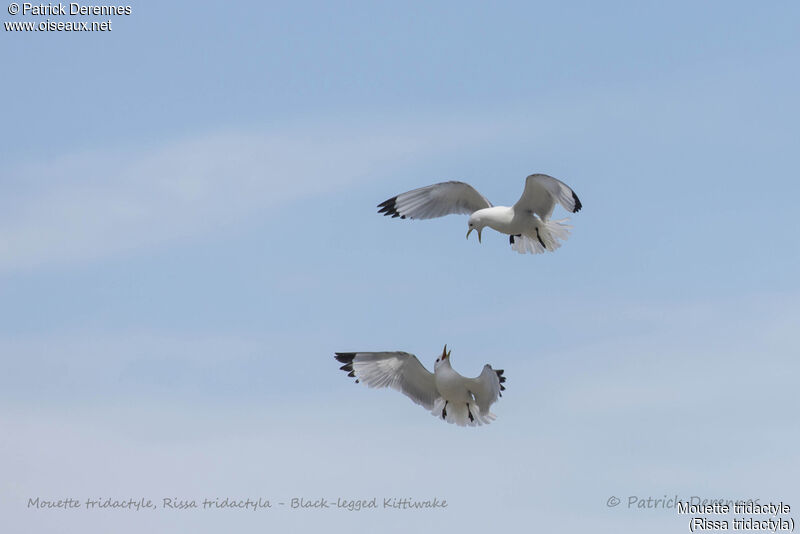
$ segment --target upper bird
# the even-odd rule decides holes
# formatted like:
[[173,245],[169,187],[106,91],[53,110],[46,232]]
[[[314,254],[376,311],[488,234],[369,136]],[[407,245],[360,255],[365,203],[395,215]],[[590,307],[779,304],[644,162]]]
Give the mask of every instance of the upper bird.
[[544,174],[532,174],[526,178],[525,188],[521,197],[512,207],[494,206],[482,195],[470,185],[459,181],[443,182],[405,192],[380,203],[378,212],[388,216],[415,219],[429,219],[457,213],[470,214],[467,237],[476,229],[480,243],[482,229],[486,226],[508,235],[512,249],[520,253],[541,253],[555,250],[561,246],[560,240],[567,240],[571,226],[565,223],[569,219],[549,220],[557,201],[568,212],[578,212],[583,206],[573,190],[560,180]]
[[431,411],[434,416],[461,426],[475,426],[489,423],[497,417],[488,410],[505,389],[503,384],[506,380],[502,370],[496,370],[487,364],[479,376],[471,379],[462,376],[450,366],[450,353],[445,345],[442,355],[435,360],[434,373],[429,372],[414,355],[404,352],[337,352],[334,357],[343,364],[340,369],[372,388],[391,387],[403,393],[416,403]]

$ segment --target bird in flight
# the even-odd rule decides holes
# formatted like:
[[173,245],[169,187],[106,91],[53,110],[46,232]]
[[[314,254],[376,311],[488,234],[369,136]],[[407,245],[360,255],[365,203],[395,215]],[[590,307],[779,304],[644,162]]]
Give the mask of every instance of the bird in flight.
[[453,369],[450,362],[450,352],[445,344],[443,352],[435,361],[433,374],[427,370],[413,354],[402,352],[337,352],[334,357],[343,364],[340,368],[350,376],[372,388],[390,387],[401,392],[442,420],[462,426],[476,426],[489,423],[497,417],[488,410],[505,389],[503,370],[496,370],[487,364],[477,378],[466,378]]
[[526,178],[523,194],[512,207],[494,206],[471,185],[457,181],[443,182],[402,193],[379,204],[379,213],[395,218],[424,219],[436,218],[451,214],[469,214],[467,239],[473,230],[477,231],[479,243],[483,227],[487,226],[501,233],[508,234],[511,247],[519,253],[540,253],[557,250],[568,237],[571,226],[565,222],[569,219],[549,220],[557,203],[573,214],[582,208],[582,204],[573,190],[560,180],[544,174],[532,174]]

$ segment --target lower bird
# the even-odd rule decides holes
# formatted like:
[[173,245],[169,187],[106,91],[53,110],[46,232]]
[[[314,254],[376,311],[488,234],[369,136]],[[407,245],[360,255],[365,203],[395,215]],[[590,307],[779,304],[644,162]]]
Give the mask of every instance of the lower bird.
[[569,219],[549,220],[557,203],[570,213],[578,212],[583,206],[573,190],[560,180],[544,174],[532,174],[527,177],[523,194],[512,207],[494,206],[481,194],[470,185],[459,181],[443,182],[402,193],[379,204],[379,213],[396,218],[423,219],[436,218],[451,214],[469,214],[467,238],[473,230],[477,231],[479,242],[483,228],[487,226],[501,233],[508,234],[511,247],[519,253],[540,253],[557,250],[568,237],[571,226],[565,222]]
[[451,367],[450,352],[445,344],[443,352],[435,361],[433,373],[429,372],[414,355],[404,352],[337,352],[334,357],[343,364],[340,368],[357,381],[374,388],[390,387],[401,392],[442,420],[462,426],[476,426],[489,423],[497,417],[489,411],[491,406],[505,391],[503,370],[496,370],[487,364],[477,378],[465,378]]

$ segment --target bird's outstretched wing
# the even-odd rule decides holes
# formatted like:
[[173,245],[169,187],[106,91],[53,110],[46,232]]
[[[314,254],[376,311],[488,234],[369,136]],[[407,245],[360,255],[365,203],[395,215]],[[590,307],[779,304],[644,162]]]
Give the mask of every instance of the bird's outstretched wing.
[[448,181],[416,189],[400,194],[385,201],[378,205],[380,209],[377,213],[382,213],[386,216],[414,219],[427,219],[445,216],[451,214],[470,214],[480,209],[491,207],[492,205],[488,200],[470,185],[462,182],[454,181]]
[[469,387],[482,414],[488,414],[491,404],[495,403],[505,388],[503,384],[507,379],[503,376],[503,370],[494,370],[491,366],[487,364],[480,375],[474,379],[470,379],[470,385]]
[[528,211],[534,213],[544,220],[549,219],[557,202],[569,212],[578,212],[582,207],[580,200],[571,188],[556,178],[543,174],[534,174],[527,177],[523,194],[514,206],[515,210]]
[[335,359],[344,364],[339,368],[369,387],[377,388],[390,387],[403,393],[413,401],[429,410],[433,408],[435,402],[439,395],[435,385],[434,374],[428,371],[414,355],[404,352],[336,352]]

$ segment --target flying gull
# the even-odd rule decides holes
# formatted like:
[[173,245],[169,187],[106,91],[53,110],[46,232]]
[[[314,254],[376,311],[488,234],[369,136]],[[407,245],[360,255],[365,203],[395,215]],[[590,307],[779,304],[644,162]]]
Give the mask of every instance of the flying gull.
[[525,188],[521,197],[512,207],[494,206],[482,195],[470,185],[459,181],[443,182],[402,193],[379,204],[379,212],[387,216],[414,219],[429,219],[457,213],[470,214],[467,237],[476,229],[480,243],[482,228],[487,226],[508,235],[512,249],[520,253],[541,253],[555,250],[561,246],[561,241],[568,238],[571,226],[565,223],[569,219],[549,220],[557,201],[567,212],[576,213],[583,207],[575,192],[560,180],[544,174],[532,174],[526,178]]
[[429,372],[414,355],[404,352],[337,352],[334,357],[343,364],[340,368],[350,376],[372,388],[390,387],[401,392],[436,416],[448,422],[463,426],[475,426],[489,423],[497,417],[488,410],[505,389],[503,370],[496,370],[487,364],[477,378],[465,378],[451,367],[450,353],[445,345],[442,355],[436,359],[433,373]]

